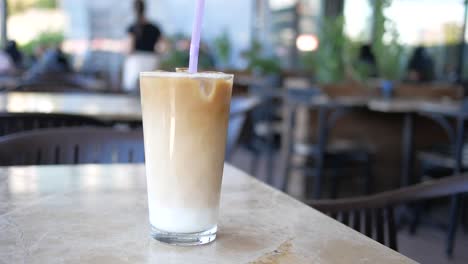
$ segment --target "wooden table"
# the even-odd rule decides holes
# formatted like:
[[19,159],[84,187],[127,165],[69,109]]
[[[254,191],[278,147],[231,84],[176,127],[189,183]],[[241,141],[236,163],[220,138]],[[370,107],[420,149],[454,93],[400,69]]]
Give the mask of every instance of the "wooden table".
[[[343,111],[336,113],[340,116],[357,108],[365,108],[370,111],[391,114],[401,114],[404,116],[402,134],[402,170],[400,184],[406,186],[412,183],[412,175],[414,164],[413,160],[414,144],[414,118],[417,113],[428,112],[437,113],[451,116],[455,116],[459,115],[460,103],[455,101],[445,102],[429,102],[419,99],[405,99],[401,98],[385,99],[355,96],[344,96],[333,98],[322,95],[312,97],[305,105],[312,108],[319,108],[323,107],[330,108],[338,108]],[[276,91],[271,95],[280,98],[286,97],[286,92],[282,91]],[[288,149],[289,146],[283,144],[283,149]],[[286,115],[285,121],[288,122],[288,116]],[[468,115],[466,115],[465,119],[468,119]],[[283,134],[288,135],[287,131]]]
[[[445,131],[450,139],[450,143],[454,150],[452,158],[447,158],[448,162],[453,161],[453,170],[454,174],[460,174],[463,170],[463,164],[465,133],[465,124],[468,118],[468,115],[463,101],[443,101],[438,103],[430,102],[421,103],[418,109],[418,113],[428,117],[439,124]],[[458,222],[457,217],[462,209],[463,199],[461,195],[452,196],[450,210],[450,222],[448,227],[446,251],[447,255],[451,256],[453,254],[453,250],[457,224]],[[450,124],[449,119],[455,120],[455,126]]]
[[294,199],[263,184],[229,165],[225,166],[221,203],[218,238],[214,243],[199,247],[179,247],[162,244],[149,237],[145,173],[143,165],[87,165],[77,166],[15,167],[0,169],[0,263],[212,263],[403,263],[415,263],[409,259],[343,225]]
[[[8,92],[4,93],[0,93],[0,112],[7,113],[43,113],[66,114],[80,115],[92,117],[104,121],[131,122],[137,122],[141,121],[141,107],[140,98],[136,96],[119,94],[103,94],[81,93],[52,93],[30,92]],[[231,113],[234,114],[252,106],[258,103],[258,99],[245,97],[233,97],[231,104]]]
[[437,102],[428,102],[427,100],[415,99],[401,99],[397,98],[388,100],[382,99],[373,99],[368,102],[368,109],[372,111],[385,113],[402,114],[404,115],[402,134],[402,166],[401,185],[406,186],[412,183],[412,176],[414,165],[413,159],[414,149],[414,119],[416,114],[421,113],[433,113],[442,114],[448,116],[457,116],[460,112],[460,103],[455,101]]
[[369,101],[368,106],[370,111],[394,114],[403,114],[404,118],[403,120],[402,139],[402,171],[400,183],[401,186],[407,186],[412,183],[411,176],[414,170],[413,154],[414,152],[414,114],[418,111],[420,104],[424,101],[411,99],[375,99]]

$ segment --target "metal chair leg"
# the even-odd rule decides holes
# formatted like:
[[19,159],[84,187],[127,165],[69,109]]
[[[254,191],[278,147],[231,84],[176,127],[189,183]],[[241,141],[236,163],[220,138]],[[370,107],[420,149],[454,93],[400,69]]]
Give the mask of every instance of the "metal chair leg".
[[468,195],[464,195],[462,198],[461,205],[461,211],[462,219],[461,221],[463,225],[463,228],[465,233],[468,233],[468,199]]
[[287,160],[284,162],[283,163],[284,168],[282,178],[281,187],[281,191],[287,193],[289,185],[289,179],[291,167],[291,160],[289,154],[285,159]]
[[456,233],[460,208],[460,203],[461,195],[454,195],[452,198],[451,205],[449,229],[448,232],[446,249],[446,253],[448,257],[452,257],[454,248]]
[[[410,221],[409,232],[410,234],[414,235],[417,231],[417,229],[420,223],[421,215],[423,212],[423,206],[424,206],[423,202],[416,202],[407,209],[411,210],[412,217]],[[426,170],[424,168],[424,164],[422,164],[421,168],[421,172],[416,176],[415,181],[416,184],[421,182],[422,178],[424,175]]]
[[373,191],[373,183],[372,164],[372,159],[371,155],[367,155],[366,159],[364,163],[364,186],[363,188],[364,194],[368,195],[372,193]]
[[422,209],[424,205],[423,205],[420,203],[416,203],[414,204],[409,206],[408,209],[411,210],[412,217],[411,217],[409,229],[409,233],[412,235],[416,234],[418,228],[420,224],[421,214],[423,213],[423,209]]
[[255,152],[253,152],[252,158],[250,164],[250,172],[252,176],[257,177],[258,175],[257,176],[259,161],[259,153]]
[[266,181],[268,184],[273,185],[274,184],[273,179],[274,156],[274,148],[273,143],[274,145],[274,140],[273,135],[269,135],[268,140],[266,147]]
[[322,165],[318,164],[317,165],[315,175],[314,187],[313,194],[313,199],[320,199],[322,193],[323,167]]
[[333,199],[337,199],[340,180],[338,170],[336,167],[332,172],[330,184],[330,198]]

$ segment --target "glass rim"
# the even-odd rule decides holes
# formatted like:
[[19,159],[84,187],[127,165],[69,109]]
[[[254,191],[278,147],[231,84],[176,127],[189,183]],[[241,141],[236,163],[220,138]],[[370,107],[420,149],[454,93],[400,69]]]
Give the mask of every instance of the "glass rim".
[[230,80],[234,78],[234,74],[230,74],[221,72],[211,71],[193,73],[189,73],[184,71],[173,72],[165,71],[152,71],[150,72],[140,72],[140,77],[159,77],[178,78],[182,77],[187,78],[194,78],[215,79],[219,79]]

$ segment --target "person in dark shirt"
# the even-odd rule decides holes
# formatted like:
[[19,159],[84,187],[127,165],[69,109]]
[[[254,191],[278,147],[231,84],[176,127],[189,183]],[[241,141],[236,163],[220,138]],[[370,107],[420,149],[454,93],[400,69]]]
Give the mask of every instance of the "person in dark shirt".
[[17,69],[23,68],[22,67],[23,59],[23,56],[21,52],[19,50],[16,41],[12,40],[8,41],[6,46],[5,48],[5,52],[8,54],[15,65]]
[[367,44],[361,46],[359,53],[359,65],[358,65],[366,76],[367,77],[377,77],[378,75],[377,64],[371,45]]
[[127,31],[129,36],[128,48],[129,54],[125,62],[123,74],[123,88],[127,91],[131,92],[136,90],[138,86],[138,77],[140,72],[147,71],[153,71],[157,69],[159,60],[156,52],[158,43],[163,36],[159,27],[149,22],[145,15],[145,2],[142,0],[134,0],[134,9],[136,17],[136,22],[129,27]]
[[161,36],[161,33],[158,27],[149,23],[140,25],[136,24],[131,26],[128,30],[128,32],[131,36],[132,42],[132,51],[141,51],[152,52],[156,50],[156,45]]
[[422,46],[418,46],[415,50],[409,62],[408,67],[408,75],[407,79],[410,81],[419,82],[428,82],[434,80],[434,64],[432,59],[426,51],[426,49]]

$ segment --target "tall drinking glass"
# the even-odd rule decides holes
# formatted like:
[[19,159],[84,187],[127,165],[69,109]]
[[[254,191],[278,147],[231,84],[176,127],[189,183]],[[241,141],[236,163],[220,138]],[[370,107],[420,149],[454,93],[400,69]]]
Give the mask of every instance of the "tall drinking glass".
[[186,72],[145,72],[140,74],[141,103],[142,103],[149,214],[151,226],[151,235],[157,240],[171,244],[182,245],[197,245],[209,243],[216,238],[221,183],[222,179],[227,131],[233,80],[233,75],[221,73],[200,73],[190,74]]

